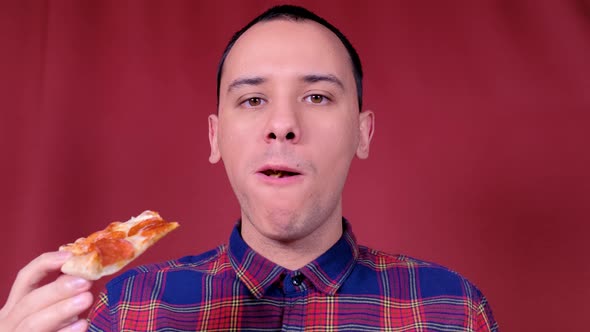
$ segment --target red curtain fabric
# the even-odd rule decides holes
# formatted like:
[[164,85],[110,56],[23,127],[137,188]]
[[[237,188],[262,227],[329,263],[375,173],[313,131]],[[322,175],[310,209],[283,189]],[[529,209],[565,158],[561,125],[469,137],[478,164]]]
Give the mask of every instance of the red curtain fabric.
[[[465,275],[487,294],[503,331],[583,331],[589,307],[590,253],[588,247],[590,199],[590,1],[328,1],[293,1],[312,9],[339,27],[358,49],[365,66],[365,105],[376,112],[377,126],[369,160],[354,161],[344,195],[345,215],[349,218],[360,242],[379,249],[441,263]],[[179,221],[182,226],[139,259],[137,265],[204,251],[225,241],[240,212],[221,165],[208,165],[207,115],[216,111],[215,84],[216,64],[231,34],[276,1],[16,1],[0,2],[0,144],[2,159],[0,170],[3,262],[0,277],[0,298],[5,299],[18,269],[34,257],[102,227],[112,220],[124,220],[147,209],[157,210],[166,218]]]

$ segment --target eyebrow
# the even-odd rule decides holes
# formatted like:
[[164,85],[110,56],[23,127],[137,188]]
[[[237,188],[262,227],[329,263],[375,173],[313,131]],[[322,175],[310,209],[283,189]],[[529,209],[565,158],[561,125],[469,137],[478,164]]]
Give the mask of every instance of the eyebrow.
[[239,78],[231,82],[228,87],[228,93],[243,86],[255,86],[260,85],[266,81],[266,79],[262,77],[246,77],[244,78]]
[[[328,82],[337,86],[344,91],[344,85],[340,79],[334,75],[330,74],[310,74],[302,76],[301,80],[306,83]],[[227,89],[228,93],[243,86],[257,86],[264,83],[268,80],[263,77],[256,76],[254,77],[248,77],[240,78],[236,79],[230,83]]]
[[308,75],[304,75],[302,78],[303,81],[307,83],[326,82],[331,83],[336,85],[343,90],[344,90],[344,85],[340,79],[334,75],[330,74],[312,74]]

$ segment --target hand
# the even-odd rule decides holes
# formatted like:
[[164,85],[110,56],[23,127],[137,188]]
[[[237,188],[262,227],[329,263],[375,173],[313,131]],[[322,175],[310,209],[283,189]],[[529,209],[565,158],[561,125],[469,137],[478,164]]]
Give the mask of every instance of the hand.
[[62,275],[52,282],[45,285],[38,285],[48,273],[58,270],[72,253],[66,252],[51,252],[40,255],[20,270],[10,292],[7,302],[0,311],[0,331],[38,331],[42,332],[57,331],[86,331],[87,323],[85,319],[79,319],[78,315],[91,306],[93,300],[92,295],[89,291],[91,285],[91,281],[67,275]]

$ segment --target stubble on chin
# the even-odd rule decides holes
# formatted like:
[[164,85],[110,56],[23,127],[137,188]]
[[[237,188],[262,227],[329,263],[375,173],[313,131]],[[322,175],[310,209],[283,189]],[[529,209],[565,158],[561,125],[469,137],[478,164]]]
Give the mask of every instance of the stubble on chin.
[[314,237],[315,232],[327,223],[332,215],[336,207],[328,208],[324,207],[317,199],[309,198],[310,205],[299,209],[273,206],[251,206],[247,197],[242,197],[242,228],[246,227],[249,233],[256,233],[256,237],[260,241],[269,242],[273,242],[280,245],[289,245],[299,241],[303,242],[310,237]]

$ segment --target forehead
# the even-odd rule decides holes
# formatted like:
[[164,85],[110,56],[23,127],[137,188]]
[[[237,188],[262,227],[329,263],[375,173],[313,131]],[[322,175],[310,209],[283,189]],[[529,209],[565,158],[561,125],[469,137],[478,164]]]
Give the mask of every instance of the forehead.
[[346,84],[354,83],[354,79],[351,61],[346,49],[336,35],[323,26],[313,21],[307,20],[294,21],[286,19],[277,19],[270,21],[258,23],[245,32],[237,41],[228,55],[225,62],[221,82],[222,92],[229,82],[243,76],[263,76],[271,79],[281,77],[292,77],[310,74],[330,74],[336,76]]

